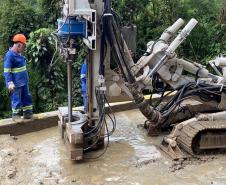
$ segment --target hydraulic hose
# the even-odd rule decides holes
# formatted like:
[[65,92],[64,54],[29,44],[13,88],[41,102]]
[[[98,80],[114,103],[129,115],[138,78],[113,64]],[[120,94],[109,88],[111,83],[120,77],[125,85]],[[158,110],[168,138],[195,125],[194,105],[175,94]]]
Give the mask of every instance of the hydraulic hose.
[[108,40],[112,48],[113,53],[117,60],[117,62],[125,79],[128,83],[128,86],[130,90],[136,104],[141,112],[148,120],[152,125],[159,127],[162,121],[162,117],[160,112],[156,110],[151,106],[150,106],[148,101],[147,100],[146,101],[142,92],[139,88],[139,84],[136,84],[135,77],[132,73],[130,67],[131,69],[131,63],[134,63],[130,54],[128,51],[128,48],[125,41],[122,36],[111,12],[111,0],[106,0],[105,3],[105,14],[103,18],[103,29],[106,29],[104,33],[106,33],[106,37]]
[[145,99],[143,93],[139,91],[138,85],[136,84],[132,84],[134,85],[130,85],[130,90],[133,96],[135,102],[141,112],[151,123],[152,124],[157,126],[158,125],[161,123],[162,119],[161,113],[153,108],[154,107],[150,106],[148,100]]

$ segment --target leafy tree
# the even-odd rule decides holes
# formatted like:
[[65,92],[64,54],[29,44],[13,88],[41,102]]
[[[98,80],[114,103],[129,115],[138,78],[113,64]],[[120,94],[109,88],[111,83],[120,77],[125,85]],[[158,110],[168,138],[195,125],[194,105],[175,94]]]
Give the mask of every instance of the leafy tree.
[[11,42],[12,36],[17,33],[24,33],[28,37],[29,33],[33,31],[39,27],[42,21],[39,18],[39,16],[35,11],[32,6],[28,4],[21,0],[3,0],[2,4],[0,6],[0,25],[1,23],[0,32],[0,36],[1,34],[0,41],[0,54],[2,55],[7,49]]
[[66,101],[65,92],[66,87],[65,84],[65,76],[66,72],[65,68],[65,64],[61,62],[57,62],[59,56],[55,54],[55,43],[51,33],[53,30],[45,28],[41,28],[36,31],[31,33],[29,36],[30,38],[26,50],[27,57],[30,63],[29,68],[31,80],[30,87],[33,97],[34,106],[36,111],[38,112],[54,110],[61,104]]
[[[53,38],[50,34],[54,31],[52,29],[42,28],[32,33],[31,32],[29,41],[27,45],[26,53],[29,61],[30,83],[30,87],[33,97],[33,102],[36,112],[41,112],[55,110],[60,106],[66,105],[67,101],[67,79],[66,64],[62,58],[56,53],[59,51],[55,51],[55,43]],[[74,106],[78,106],[82,104],[80,81],[80,73],[81,65],[83,61],[85,54],[85,49],[82,48],[79,50],[77,59],[73,63],[73,88]]]
[[60,17],[61,9],[62,6],[61,5],[62,0],[37,0],[37,11],[41,14],[43,21],[44,19],[44,24],[43,26],[47,27],[51,27],[55,25],[56,25],[57,21],[58,18]]
[[10,106],[8,95],[9,97],[9,94],[6,88],[5,89],[5,84],[3,74],[3,70],[0,66],[0,118],[3,117],[8,117],[11,113],[10,107],[9,104]]
[[85,58],[86,58],[87,52],[86,46],[83,45],[81,40],[79,45],[80,45],[77,49],[77,55],[75,61],[73,63],[73,85],[72,89],[73,97],[73,105],[75,106],[79,106],[83,105],[81,90],[81,84],[80,73],[81,67],[83,63]]
[[[121,22],[125,24],[129,22],[138,26],[138,34],[137,39],[138,51],[137,49],[138,56],[141,56],[146,48],[146,43],[151,40],[155,40],[158,39],[162,32],[175,21],[180,17],[187,21],[193,17],[199,21],[199,25],[194,29],[189,37],[184,44],[180,48],[180,55],[194,60],[198,60],[204,62],[213,52],[218,51],[215,55],[221,52],[225,52],[224,47],[220,38],[224,38],[225,32],[223,31],[224,25],[218,25],[219,23],[218,18],[221,11],[220,9],[223,4],[223,0],[154,0],[150,1],[124,0],[120,0],[113,3],[115,9],[118,13],[121,18]],[[218,43],[217,39],[220,39],[220,43]]]

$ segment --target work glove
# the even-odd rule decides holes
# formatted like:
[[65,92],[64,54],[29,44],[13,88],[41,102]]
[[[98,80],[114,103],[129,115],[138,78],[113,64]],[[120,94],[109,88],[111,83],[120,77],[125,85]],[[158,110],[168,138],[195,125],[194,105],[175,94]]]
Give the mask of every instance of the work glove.
[[8,88],[9,92],[13,92],[15,89],[15,85],[11,80],[8,84]]

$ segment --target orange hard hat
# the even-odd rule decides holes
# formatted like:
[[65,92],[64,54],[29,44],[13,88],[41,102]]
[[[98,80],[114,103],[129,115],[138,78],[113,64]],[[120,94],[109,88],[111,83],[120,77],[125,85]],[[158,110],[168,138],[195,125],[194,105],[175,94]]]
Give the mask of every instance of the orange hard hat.
[[13,42],[20,42],[24,44],[26,44],[27,40],[25,36],[26,35],[20,34],[16,34],[13,38]]

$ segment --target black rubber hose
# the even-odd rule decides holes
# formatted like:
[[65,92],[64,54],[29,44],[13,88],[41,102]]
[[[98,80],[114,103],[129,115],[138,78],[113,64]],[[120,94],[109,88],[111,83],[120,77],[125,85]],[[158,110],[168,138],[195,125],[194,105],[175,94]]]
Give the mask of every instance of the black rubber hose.
[[139,89],[137,85],[135,84],[134,84],[130,86],[130,90],[133,96],[135,102],[138,107],[143,115],[153,124],[155,125],[159,125],[161,123],[162,119],[161,113],[153,108],[149,103],[148,100],[145,99],[143,93],[138,90]]
[[123,47],[125,42],[122,36],[121,35],[116,23],[114,20],[114,18],[111,13],[111,0],[106,0],[105,3],[105,13],[107,13],[106,17],[104,17],[104,29],[107,29],[105,33],[106,33],[107,38],[112,48],[114,56],[118,59],[117,62],[124,76],[124,77],[129,84],[129,88],[133,96],[135,102],[138,107],[143,115],[153,124],[155,125],[159,125],[162,121],[161,117],[161,113],[153,108],[153,107],[149,105],[149,102],[145,99],[143,94],[135,82],[135,76],[132,74],[130,69],[127,63],[127,59],[126,59]]

